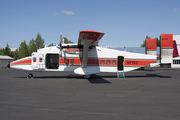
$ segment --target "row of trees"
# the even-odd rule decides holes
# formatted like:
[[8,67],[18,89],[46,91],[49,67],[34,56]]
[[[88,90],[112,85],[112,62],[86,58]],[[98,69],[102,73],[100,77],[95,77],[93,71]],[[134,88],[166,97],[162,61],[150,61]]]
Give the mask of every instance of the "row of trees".
[[[151,37],[147,36],[146,37],[146,38],[143,42],[143,44],[141,44],[141,47],[146,47],[146,39]],[[157,46],[160,46],[160,41],[156,36],[156,40]]]
[[[12,57],[16,60],[21,58],[29,56],[34,51],[41,48],[44,48],[44,41],[45,43],[44,39],[42,39],[40,34],[38,33],[35,40],[34,38],[33,40],[33,38],[29,41],[28,46],[25,40],[22,42],[21,43],[19,49],[20,50],[16,49],[16,51],[11,51],[9,47],[8,42],[5,48],[0,49],[0,55],[7,55]],[[62,39],[64,39],[64,43],[73,43],[73,42],[69,40],[65,37]],[[48,47],[53,46],[55,46],[55,44],[51,43],[52,44],[48,45]]]

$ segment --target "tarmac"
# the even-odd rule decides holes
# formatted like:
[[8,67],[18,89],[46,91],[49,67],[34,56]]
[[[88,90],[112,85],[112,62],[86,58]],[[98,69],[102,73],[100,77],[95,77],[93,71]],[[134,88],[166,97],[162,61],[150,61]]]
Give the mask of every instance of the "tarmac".
[[27,79],[27,71],[11,69],[0,69],[0,120],[180,120],[180,69],[168,68],[147,68],[143,71],[138,70],[125,73],[125,78],[118,79],[116,73],[101,73],[93,76],[89,79],[85,79],[81,76],[77,75],[72,72],[33,72],[34,78]]

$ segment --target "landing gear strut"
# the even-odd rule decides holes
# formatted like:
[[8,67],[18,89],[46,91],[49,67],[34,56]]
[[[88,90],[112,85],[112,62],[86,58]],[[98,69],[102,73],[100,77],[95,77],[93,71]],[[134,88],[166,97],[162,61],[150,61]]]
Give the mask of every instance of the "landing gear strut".
[[28,73],[27,78],[33,78],[33,74],[32,73]]
[[86,79],[90,78],[92,76],[90,75],[84,75],[83,77]]

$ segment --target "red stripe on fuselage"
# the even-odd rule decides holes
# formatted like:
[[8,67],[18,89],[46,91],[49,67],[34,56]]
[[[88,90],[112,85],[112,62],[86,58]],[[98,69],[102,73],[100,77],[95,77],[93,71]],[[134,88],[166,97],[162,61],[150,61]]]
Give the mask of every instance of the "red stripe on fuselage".
[[125,60],[124,62],[124,66],[145,66],[150,64],[151,63],[155,62],[157,60]]
[[[118,63],[117,59],[93,59],[88,59],[87,64],[88,65],[99,65],[104,66],[102,65],[107,66],[117,66],[117,61]],[[126,60],[125,58],[124,62],[124,66],[145,66],[150,64],[151,63],[156,62],[156,60]],[[66,58],[67,60],[66,62],[68,63],[65,63],[65,58],[63,58],[59,60],[60,65],[61,64],[72,65],[81,65],[81,63],[82,59],[76,58]],[[99,61],[95,63],[95,60],[97,60]],[[74,61],[73,63],[71,62],[73,59]],[[102,60],[103,60],[103,64],[102,61]],[[115,64],[114,62],[115,60]]]
[[[101,59],[89,58],[87,62],[87,65],[99,65],[104,66],[102,65],[107,66],[117,66],[117,61],[118,63],[117,59]],[[126,60],[125,58],[124,62],[124,66],[145,66],[150,64],[151,63],[155,62],[157,60]],[[64,64],[69,65],[81,65],[82,58],[81,60],[80,58],[60,58],[59,60],[59,64],[62,65]],[[11,63],[10,65],[13,66],[11,65],[16,65],[31,64],[31,59],[25,59],[27,60],[23,60]],[[65,60],[66,59],[67,59],[67,61]],[[115,60],[115,64],[114,62]],[[65,63],[66,61],[67,63]]]
[[[109,65],[113,66],[111,65],[116,66],[117,64],[117,61],[116,60],[117,59],[96,59],[91,58],[90,60],[90,57],[87,61],[87,65]],[[64,59],[66,58],[61,58],[59,61],[60,64],[65,64],[69,65],[67,64],[72,65],[81,65],[81,63],[82,59],[78,58],[67,58],[66,57],[67,61]],[[104,60],[104,64],[101,64],[101,60]],[[113,60],[115,60],[116,62],[114,65],[113,63]],[[109,64],[107,64],[107,60],[109,60]],[[72,60],[74,60],[73,64],[72,61]],[[65,63],[65,61],[66,61],[68,63]],[[96,60],[96,62],[94,61]]]
[[[83,49],[64,49],[64,51],[83,51]],[[90,51],[90,50],[91,49],[87,50]]]
[[82,49],[64,49],[64,51],[82,51]]
[[10,66],[15,65],[30,64],[31,64],[31,59],[25,59],[27,60],[23,60],[11,63]]

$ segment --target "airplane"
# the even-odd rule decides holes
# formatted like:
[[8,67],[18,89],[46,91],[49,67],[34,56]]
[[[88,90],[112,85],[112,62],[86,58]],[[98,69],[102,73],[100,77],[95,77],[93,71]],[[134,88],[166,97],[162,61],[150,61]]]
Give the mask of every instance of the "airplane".
[[40,71],[42,72],[47,71],[72,71],[76,74],[84,76],[84,78],[90,78],[92,74],[97,74],[103,72],[116,72],[116,73],[121,70],[124,72],[126,72],[134,70],[148,65],[152,63],[156,62],[157,59],[155,55],[150,55],[144,54],[134,53],[112,49],[107,48],[97,47],[98,43],[105,33],[89,30],[83,30],[79,32],[78,44],[63,44],[62,41],[62,35],[60,35],[60,44],[55,46],[42,48],[35,51],[30,55],[32,56],[27,57],[14,61],[8,65],[10,68],[26,70],[30,72],[28,72],[28,74],[27,78],[33,78],[33,74],[29,71]]

